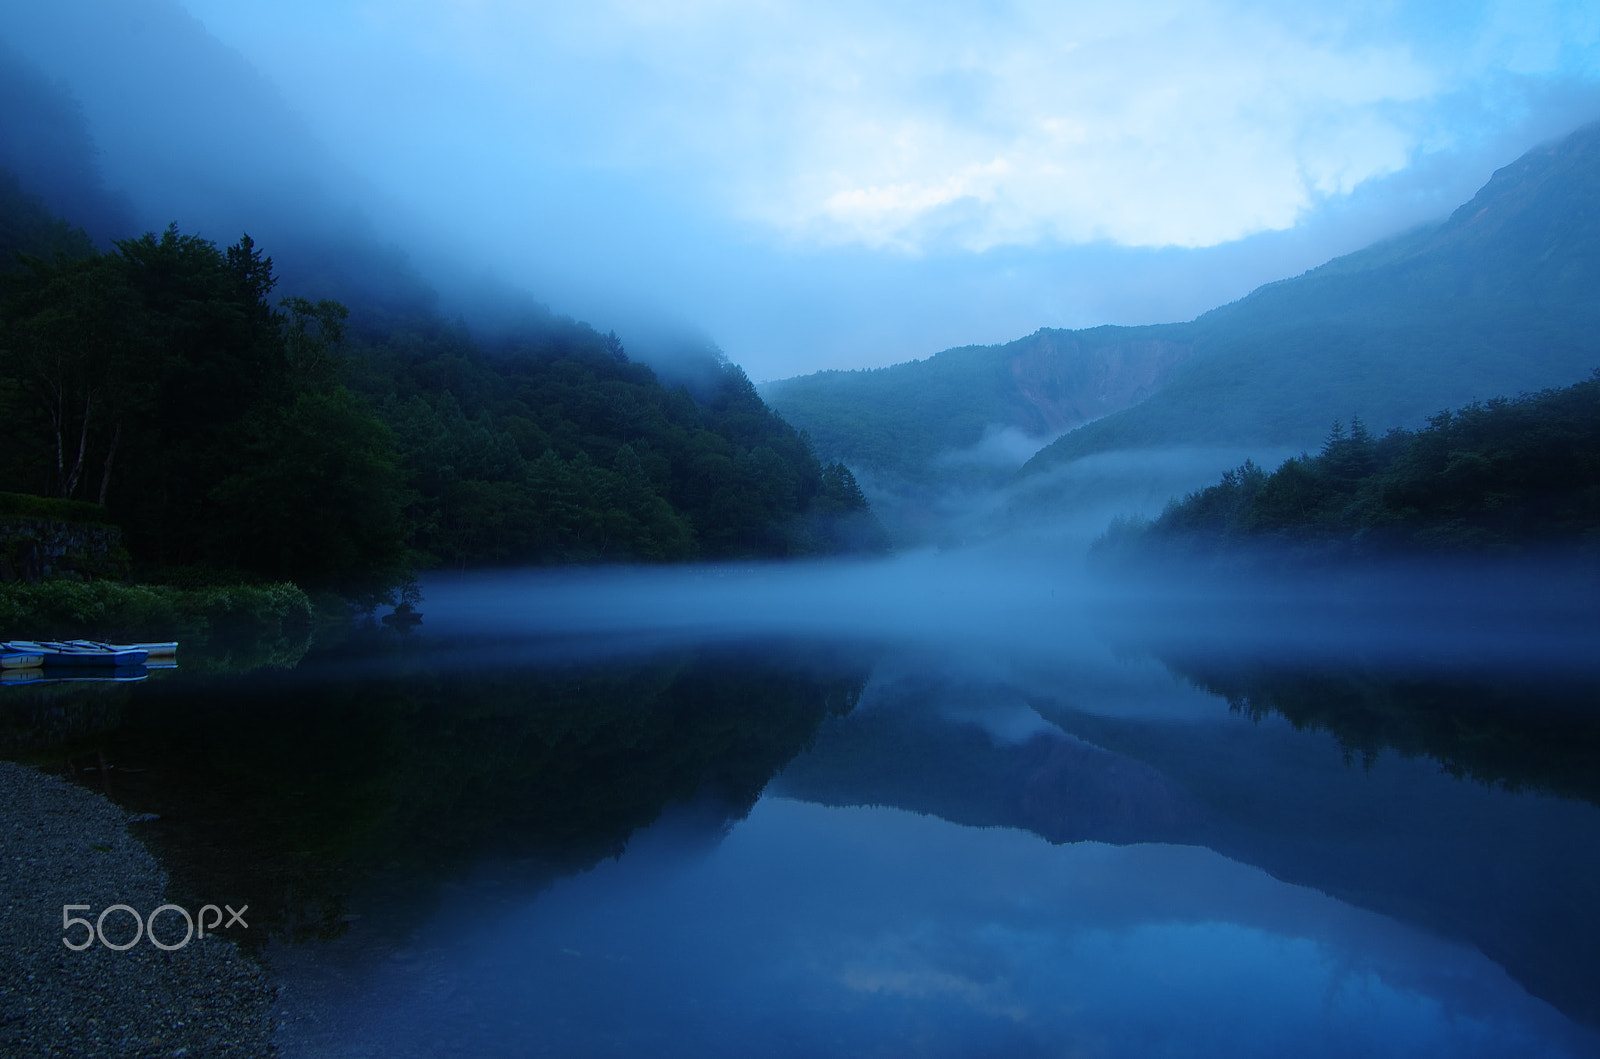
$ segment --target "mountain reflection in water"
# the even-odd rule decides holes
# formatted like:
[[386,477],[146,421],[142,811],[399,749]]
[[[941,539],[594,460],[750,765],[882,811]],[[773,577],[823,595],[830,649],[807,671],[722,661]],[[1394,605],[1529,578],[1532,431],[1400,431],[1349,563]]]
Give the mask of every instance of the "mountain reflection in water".
[[[1514,605],[1453,597],[1389,582],[1390,600],[1348,583],[1220,597],[1164,592],[1123,593],[1057,570],[923,556],[874,565],[513,574],[429,583],[421,632],[370,631],[277,673],[173,675],[115,692],[115,707],[0,695],[10,752],[65,771],[91,760],[112,764],[91,777],[132,810],[162,814],[144,833],[174,874],[174,901],[227,890],[262,912],[263,954],[283,985],[283,1055],[1283,1055],[1600,1055],[1600,808],[1596,808],[1597,692],[1590,609],[1544,587]],[[1550,631],[1527,666],[1497,623]]]

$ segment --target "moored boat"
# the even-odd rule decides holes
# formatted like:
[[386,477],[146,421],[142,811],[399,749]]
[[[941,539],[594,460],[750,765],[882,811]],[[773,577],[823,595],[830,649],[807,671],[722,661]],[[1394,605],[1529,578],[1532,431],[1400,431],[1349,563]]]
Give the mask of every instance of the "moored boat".
[[99,649],[117,651],[145,651],[149,659],[153,660],[174,657],[178,647],[178,642],[158,642],[123,644],[113,644],[104,642],[84,640],[62,641],[67,646],[79,648]]
[[149,656],[149,652],[142,649],[115,649],[109,646],[80,646],[58,641],[9,641],[0,645],[0,650],[40,656],[40,664],[45,668],[68,667],[126,667],[142,665]]
[[33,669],[40,667],[43,661],[42,655],[38,653],[16,650],[12,650],[8,648],[0,652],[0,670],[10,670]]

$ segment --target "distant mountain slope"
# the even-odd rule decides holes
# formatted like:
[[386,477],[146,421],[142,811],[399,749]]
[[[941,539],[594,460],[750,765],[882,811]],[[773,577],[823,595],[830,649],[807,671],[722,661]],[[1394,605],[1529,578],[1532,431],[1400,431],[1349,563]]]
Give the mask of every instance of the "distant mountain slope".
[[[126,197],[106,191],[99,166],[99,152],[91,137],[80,102],[17,53],[0,44],[0,165],[11,173],[16,186],[39,199],[43,207],[58,217],[70,217],[104,248],[111,239],[136,235],[131,204]],[[11,265],[11,253],[5,253],[0,269]]]
[[1023,473],[1033,473],[1095,452],[1186,445],[1244,444],[1314,446],[1335,420],[1358,415],[1371,423],[1415,425],[1446,406],[1576,382],[1600,362],[1600,124],[1594,123],[1501,169],[1475,197],[1444,222],[1348,255],[1295,278],[1264,286],[1240,301],[1209,312],[1179,332],[1194,342],[1195,354],[1162,390],[1138,405],[1075,430],[1034,456]]
[[1077,331],[1046,329],[1004,345],[948,349],[924,360],[864,371],[829,371],[767,384],[762,394],[787,419],[810,434],[820,455],[874,470],[916,478],[939,453],[976,446],[990,427],[1008,427],[1042,440],[1138,402],[1155,393],[1192,354],[1194,346],[1174,327],[1106,327]]
[[821,455],[904,480],[949,479],[937,456],[977,445],[995,425],[1038,439],[1071,431],[1032,457],[1025,476],[1094,453],[1155,448],[1315,448],[1336,419],[1414,427],[1445,407],[1577,382],[1600,361],[1600,123],[1530,152],[1499,171],[1477,195],[1447,220],[1368,247],[1294,278],[1278,281],[1188,323],[1065,331],[1047,329],[1006,345],[950,349],[927,359],[870,371],[828,372],[767,384],[762,393],[788,420],[810,433]]
[[83,256],[93,252],[93,243],[84,232],[57,217],[35,196],[26,193],[16,175],[0,165],[0,274],[22,268],[21,255],[30,255],[50,259],[58,255]]

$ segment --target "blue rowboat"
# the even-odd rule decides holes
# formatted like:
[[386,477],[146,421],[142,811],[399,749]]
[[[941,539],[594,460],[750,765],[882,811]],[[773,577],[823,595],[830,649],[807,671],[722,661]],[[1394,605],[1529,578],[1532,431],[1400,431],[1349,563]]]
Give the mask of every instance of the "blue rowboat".
[[23,651],[15,651],[8,649],[0,653],[0,670],[36,669],[42,666],[43,660],[42,654]]
[[40,655],[43,668],[72,667],[124,667],[142,665],[148,657],[148,652],[140,649],[119,650],[108,647],[80,647],[57,641],[9,641],[0,647],[7,652],[17,652]]

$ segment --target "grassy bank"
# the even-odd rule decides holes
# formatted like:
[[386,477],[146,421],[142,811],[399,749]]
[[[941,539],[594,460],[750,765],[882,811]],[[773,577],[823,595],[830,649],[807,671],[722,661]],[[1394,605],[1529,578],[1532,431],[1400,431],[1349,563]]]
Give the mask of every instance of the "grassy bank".
[[304,591],[292,583],[185,588],[93,581],[52,580],[34,584],[16,583],[0,584],[0,639],[84,638],[122,640],[208,639],[212,636],[244,634],[271,636],[296,628],[310,628],[315,618],[313,603]]

